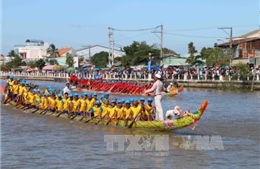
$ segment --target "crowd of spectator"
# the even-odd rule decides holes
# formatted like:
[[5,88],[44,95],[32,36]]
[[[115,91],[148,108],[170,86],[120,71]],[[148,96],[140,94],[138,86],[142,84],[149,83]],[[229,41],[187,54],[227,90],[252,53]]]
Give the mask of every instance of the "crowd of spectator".
[[[228,77],[232,77],[236,78],[240,75],[236,66],[229,67],[229,66],[202,67],[192,67],[178,66],[174,66],[164,67],[162,66],[156,69],[152,69],[148,72],[147,68],[131,68],[129,67],[124,69],[116,68],[109,69],[105,70],[100,69],[98,70],[90,69],[80,70],[76,70],[72,72],[60,71],[42,71],[40,70],[28,72],[25,70],[18,72],[21,73],[28,73],[34,75],[39,74],[39,73],[51,76],[58,76],[56,75],[64,76],[67,74],[74,74],[81,78],[89,77],[90,74],[95,77],[102,78],[117,78],[119,79],[126,78],[147,79],[150,72],[153,75],[159,72],[164,78],[169,79],[184,79],[184,75],[188,79],[198,79],[203,80],[207,79],[209,80],[213,79],[218,80],[222,76],[223,78]],[[260,65],[255,69],[250,66],[248,73],[248,77],[252,77],[253,74],[260,75]],[[13,74],[16,72],[7,72]],[[5,73],[2,70],[1,73]]]

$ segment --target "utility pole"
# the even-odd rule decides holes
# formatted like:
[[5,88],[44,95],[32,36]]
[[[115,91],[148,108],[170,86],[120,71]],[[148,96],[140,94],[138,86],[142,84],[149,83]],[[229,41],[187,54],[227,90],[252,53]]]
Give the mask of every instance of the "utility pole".
[[[226,34],[230,36],[229,41],[229,47],[232,53],[231,56],[230,63],[230,67],[231,65],[233,56],[232,47],[232,39],[233,35],[232,37],[232,31],[233,31],[232,27],[221,27],[217,29],[222,29]],[[227,32],[226,29],[229,29],[230,31],[230,33]]]
[[163,53],[163,26],[161,23],[161,45],[160,58],[160,65],[162,65]]
[[109,31],[108,35],[109,37],[109,60],[108,67],[112,67],[112,66],[114,63],[114,40],[113,31],[114,29],[110,27],[108,27]]
[[[156,31],[152,31],[152,33],[155,33],[155,35],[159,38],[161,42],[160,43],[160,65],[162,65],[163,51],[163,26],[161,23],[161,25],[156,27],[155,29],[159,28],[160,26],[161,30],[159,31],[154,30]],[[161,36],[159,37],[156,33],[160,33]]]
[[89,60],[91,57],[91,45],[89,45]]

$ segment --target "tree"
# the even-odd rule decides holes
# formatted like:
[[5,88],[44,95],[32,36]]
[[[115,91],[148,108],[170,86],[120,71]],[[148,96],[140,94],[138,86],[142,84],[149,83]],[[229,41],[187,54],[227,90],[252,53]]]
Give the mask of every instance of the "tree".
[[102,68],[106,67],[106,66],[108,63],[108,59],[109,53],[107,52],[101,51],[103,52],[97,53],[91,57],[90,62],[96,66],[97,67]]
[[47,54],[51,55],[48,57],[52,58],[59,57],[59,55],[58,50],[54,44],[50,44],[49,48],[47,50]]
[[66,56],[66,63],[68,66],[69,67],[73,67],[74,63],[73,55],[69,53],[67,53]]
[[192,65],[201,57],[200,55],[196,55],[195,57],[195,53],[197,53],[197,49],[196,51],[194,44],[193,46],[193,42],[190,42],[188,45],[188,50],[189,56],[186,60],[186,63],[188,63]]
[[35,62],[35,67],[39,67],[37,68],[42,69],[45,65],[46,64],[44,60],[45,59],[40,59]]
[[224,50],[216,46],[218,45],[214,44],[214,48],[202,48],[200,54],[201,58],[206,60],[206,64],[209,66],[221,65],[228,64],[229,64],[230,58],[231,60],[231,55],[230,50]]
[[122,57],[121,60],[123,66],[138,65],[143,64],[147,64],[147,63],[149,59],[149,52],[154,58],[154,60],[160,60],[160,50],[158,49],[158,45],[154,44],[153,45],[149,45],[144,41],[139,43],[139,42],[134,41],[131,45],[124,47],[125,54],[126,55]]
[[14,58],[19,55],[13,50],[12,50],[8,53],[7,57],[9,57],[12,61],[13,59]]

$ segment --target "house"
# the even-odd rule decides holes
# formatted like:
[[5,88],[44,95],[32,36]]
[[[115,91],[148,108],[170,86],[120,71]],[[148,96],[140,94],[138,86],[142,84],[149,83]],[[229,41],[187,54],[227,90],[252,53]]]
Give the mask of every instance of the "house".
[[27,39],[24,45],[15,45],[14,47],[14,51],[24,60],[35,60],[46,57],[47,53],[47,48],[49,47],[49,43],[45,42],[42,40],[37,40]]
[[[76,50],[75,49],[75,54],[78,56],[82,56],[85,58],[83,59],[89,60],[91,56],[96,55],[94,54],[99,53],[103,51],[104,52],[108,52],[109,54],[109,48],[104,46],[98,45],[95,45],[86,47]],[[122,57],[124,54],[125,56],[125,52],[124,52],[120,50],[114,49],[114,58],[118,57]]]
[[219,44],[218,47],[225,49],[231,48],[230,47],[231,44],[233,54],[232,59],[232,65],[234,65],[240,62],[245,63],[249,63],[253,64],[256,62],[257,65],[260,65],[260,30],[255,30],[246,34],[236,37],[232,38],[232,40],[230,43],[229,41],[225,43]]
[[188,65],[186,62],[186,58],[183,58],[178,55],[174,55],[168,54],[170,55],[163,55],[162,62],[163,65],[166,66],[181,66]]
[[58,50],[58,57],[66,57],[67,53],[72,54],[74,50],[73,49],[72,47],[64,47],[66,48],[62,48]]
[[72,47],[64,47],[66,48],[62,48],[58,50],[58,54],[56,55],[57,57],[55,58],[57,61],[59,65],[65,66],[67,65],[66,62],[66,58],[67,54],[73,54],[74,50]]

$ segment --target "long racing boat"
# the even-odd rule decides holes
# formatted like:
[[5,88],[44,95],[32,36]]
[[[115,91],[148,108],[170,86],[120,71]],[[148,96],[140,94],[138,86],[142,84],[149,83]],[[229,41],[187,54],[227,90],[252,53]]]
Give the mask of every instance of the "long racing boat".
[[[152,120],[154,121],[140,121],[135,119],[132,121],[128,120],[130,121],[111,119],[100,119],[92,117],[93,118],[87,118],[80,116],[74,116],[69,118],[67,114],[61,114],[55,113],[48,111],[44,112],[43,110],[29,109],[27,110],[28,112],[42,114],[57,117],[73,120],[82,121],[86,123],[92,123],[104,125],[109,125],[128,128],[140,128],[156,130],[158,131],[173,130],[184,128],[193,125],[195,126],[202,116],[208,105],[208,101],[206,100],[205,100],[196,111],[193,112],[186,116],[176,119],[160,121]],[[8,103],[13,106],[17,105],[16,104],[15,102],[11,101]]]

